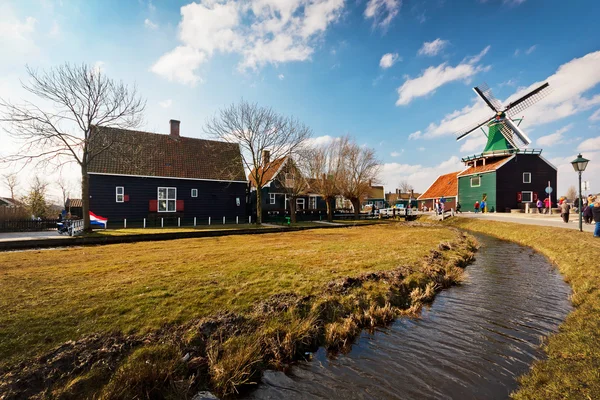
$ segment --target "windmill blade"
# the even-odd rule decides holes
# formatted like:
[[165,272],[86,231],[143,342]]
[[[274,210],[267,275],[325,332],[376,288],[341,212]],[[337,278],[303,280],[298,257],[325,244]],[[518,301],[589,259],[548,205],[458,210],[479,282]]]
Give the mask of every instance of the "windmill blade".
[[502,123],[500,129],[500,131],[510,145],[515,149],[519,149],[520,146],[518,145],[512,130],[511,129],[511,128],[504,123]]
[[485,83],[478,86],[472,89],[486,102],[486,103],[493,111],[497,112],[502,109],[502,105],[500,101],[495,98],[490,87]]
[[509,104],[504,111],[509,117],[520,113],[524,110],[537,102],[543,98],[550,93],[549,85],[548,81],[537,88],[525,95]]
[[462,139],[467,136],[474,131],[493,120],[494,120],[495,116],[490,118],[489,117],[484,120],[481,121],[476,124],[469,127],[458,132],[457,135],[457,141]]
[[506,118],[505,123],[505,125],[509,127],[513,132],[516,137],[525,145],[523,146],[527,146],[532,143],[531,142],[529,138],[513,121],[508,118]]

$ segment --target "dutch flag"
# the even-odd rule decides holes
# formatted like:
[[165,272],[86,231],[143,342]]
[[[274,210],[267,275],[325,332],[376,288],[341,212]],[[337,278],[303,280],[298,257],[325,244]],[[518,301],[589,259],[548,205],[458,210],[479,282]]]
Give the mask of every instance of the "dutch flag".
[[92,212],[91,211],[89,212],[90,216],[90,222],[91,226],[101,227],[105,229],[106,229],[107,225],[107,218],[104,218],[96,215]]

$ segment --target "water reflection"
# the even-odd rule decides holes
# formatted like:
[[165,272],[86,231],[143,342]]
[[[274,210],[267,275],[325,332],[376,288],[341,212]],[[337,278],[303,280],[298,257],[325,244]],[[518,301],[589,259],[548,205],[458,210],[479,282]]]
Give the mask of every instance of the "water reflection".
[[485,236],[476,236],[482,245],[475,263],[467,268],[468,275],[465,284],[439,293],[430,309],[424,309],[420,320],[400,319],[390,327],[371,334],[364,333],[353,347],[350,353],[336,358],[328,358],[323,348],[316,353],[312,361],[300,363],[287,375],[280,372],[267,371],[257,389],[246,398],[253,399],[505,399],[517,386],[516,377],[527,371],[531,363],[542,355],[539,347],[543,337],[555,331],[571,308],[569,300],[570,289],[546,259],[527,248]]

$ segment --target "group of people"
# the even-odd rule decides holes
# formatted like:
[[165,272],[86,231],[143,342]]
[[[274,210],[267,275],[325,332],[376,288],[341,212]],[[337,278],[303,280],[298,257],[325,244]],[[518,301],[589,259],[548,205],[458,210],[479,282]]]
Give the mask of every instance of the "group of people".
[[481,212],[484,213],[486,212],[486,204],[485,200],[480,201],[482,202],[477,201],[475,202],[474,207],[474,212],[477,213]]
[[[582,199],[581,209],[577,211],[582,213],[583,219],[586,224],[591,224],[593,221],[596,224],[594,232],[594,237],[600,237],[600,195],[598,196],[590,196],[586,199]],[[561,215],[562,218],[565,223],[569,223],[569,218],[571,206],[567,201],[563,201],[560,205]],[[580,205],[576,203],[577,207]]]

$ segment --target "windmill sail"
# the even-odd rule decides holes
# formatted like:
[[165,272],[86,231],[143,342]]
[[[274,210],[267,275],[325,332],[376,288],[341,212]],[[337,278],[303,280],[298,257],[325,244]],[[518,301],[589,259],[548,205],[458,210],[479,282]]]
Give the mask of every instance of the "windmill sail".
[[477,129],[487,124],[492,121],[494,117],[489,118],[489,117],[484,120],[482,120],[479,122],[467,128],[460,131],[457,135],[457,141],[460,140],[468,135]]
[[501,110],[502,106],[501,102],[496,99],[488,85],[484,83],[481,85],[474,88],[473,89],[486,103],[493,111],[497,112]]
[[518,99],[508,105],[504,111],[508,116],[513,116],[520,113],[520,112],[534,104],[543,98],[550,93],[549,84],[546,82],[539,87]]
[[510,118],[506,118],[506,119],[504,123],[512,132],[520,141],[524,146],[528,146],[531,142],[531,141],[523,131],[517,126],[514,123]]

